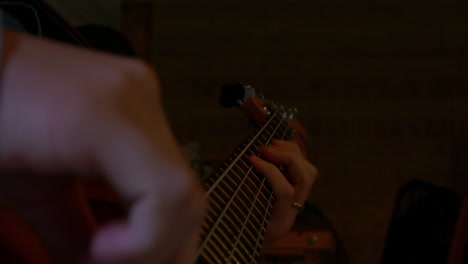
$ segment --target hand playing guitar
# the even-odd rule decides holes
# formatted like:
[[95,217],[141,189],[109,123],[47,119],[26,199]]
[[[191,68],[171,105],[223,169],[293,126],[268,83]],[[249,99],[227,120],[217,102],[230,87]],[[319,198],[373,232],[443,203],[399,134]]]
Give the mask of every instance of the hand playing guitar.
[[[65,201],[73,190],[73,177],[67,174],[71,172],[77,175],[104,175],[129,206],[128,216],[119,222],[103,226],[92,236],[91,257],[93,261],[117,263],[165,263],[176,256],[176,263],[191,263],[196,244],[198,230],[204,210],[201,191],[169,128],[161,104],[159,83],[149,68],[136,60],[94,52],[5,30],[1,80],[0,125],[0,160],[1,170],[10,172],[0,174],[0,203],[15,210],[32,223],[47,249],[65,249],[49,252],[54,263],[69,263],[80,262],[79,253],[88,250],[69,246],[83,247],[87,244],[74,243],[71,233],[78,235],[92,232],[92,224],[72,226],[63,233],[62,224],[71,226],[67,221],[79,221],[51,207],[56,205],[62,209],[87,211],[83,209],[66,207]],[[23,174],[25,168],[30,176]]]
[[[263,245],[264,248],[270,246],[288,232],[291,228],[299,211],[297,208],[293,207],[293,203],[304,204],[309,194],[318,173],[317,169],[307,160],[303,156],[299,147],[291,141],[273,140],[272,145],[262,147],[261,152],[261,159],[254,156],[250,159],[253,167],[259,173],[266,177],[267,180],[274,192],[275,200],[272,213],[270,217]],[[281,165],[284,170],[280,170],[277,165]]]

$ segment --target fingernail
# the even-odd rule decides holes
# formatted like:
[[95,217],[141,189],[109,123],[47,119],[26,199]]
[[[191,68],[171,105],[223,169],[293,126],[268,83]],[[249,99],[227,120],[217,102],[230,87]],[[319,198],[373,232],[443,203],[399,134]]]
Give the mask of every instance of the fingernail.
[[251,156],[251,160],[252,159],[256,161],[261,161],[261,159],[257,156]]

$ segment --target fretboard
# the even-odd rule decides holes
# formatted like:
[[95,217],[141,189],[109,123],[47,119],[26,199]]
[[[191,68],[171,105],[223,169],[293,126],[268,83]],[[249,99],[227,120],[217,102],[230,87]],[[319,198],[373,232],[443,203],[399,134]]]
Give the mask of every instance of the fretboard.
[[213,263],[256,263],[262,244],[274,198],[273,192],[267,183],[265,177],[254,172],[249,160],[250,156],[260,154],[259,147],[271,144],[271,140],[278,139],[290,140],[294,134],[294,130],[288,127],[287,123],[277,114],[272,114],[262,127],[249,136],[213,174],[204,183],[207,190],[206,197],[208,204],[208,210],[203,227],[199,250],[197,254],[199,263],[215,264]]

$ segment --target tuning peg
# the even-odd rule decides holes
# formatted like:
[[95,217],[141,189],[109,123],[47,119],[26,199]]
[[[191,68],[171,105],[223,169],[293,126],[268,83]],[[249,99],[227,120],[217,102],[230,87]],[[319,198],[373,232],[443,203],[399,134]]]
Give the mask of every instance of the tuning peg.
[[248,85],[245,85],[241,83],[230,83],[225,85],[221,88],[221,92],[220,101],[221,105],[225,107],[237,107],[241,106],[243,102],[256,95],[255,89]]
[[298,114],[298,109],[296,108],[288,108],[288,118],[292,120],[296,119]]
[[245,88],[243,84],[239,83],[231,83],[229,84],[225,84],[221,89],[221,91],[220,102],[223,107],[239,107],[239,99],[242,103],[245,93]]

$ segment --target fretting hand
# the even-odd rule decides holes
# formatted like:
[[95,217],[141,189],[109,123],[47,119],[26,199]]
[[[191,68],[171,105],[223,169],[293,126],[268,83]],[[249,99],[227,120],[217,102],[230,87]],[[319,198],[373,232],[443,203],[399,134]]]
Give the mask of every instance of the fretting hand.
[[[305,202],[318,173],[317,169],[306,159],[303,156],[297,144],[289,141],[274,140],[271,145],[262,147],[260,157],[252,156],[250,160],[256,172],[266,177],[267,180],[274,192],[275,198],[263,245],[264,248],[270,246],[289,231],[294,223],[299,210],[292,205],[296,203],[303,206]],[[284,170],[280,170],[277,165],[281,165]]]

